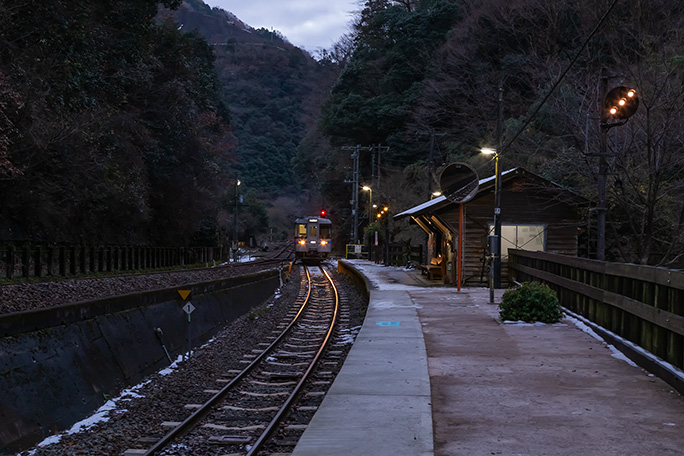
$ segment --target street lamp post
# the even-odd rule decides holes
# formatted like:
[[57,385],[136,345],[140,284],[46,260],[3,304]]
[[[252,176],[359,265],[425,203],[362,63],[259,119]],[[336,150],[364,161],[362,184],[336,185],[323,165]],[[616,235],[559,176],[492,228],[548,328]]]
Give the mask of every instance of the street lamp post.
[[605,235],[606,227],[607,204],[606,185],[608,170],[607,133],[611,128],[623,125],[638,110],[639,98],[636,88],[631,87],[619,86],[607,91],[609,77],[602,68],[599,89],[599,121],[600,125],[599,152],[599,169],[597,182],[598,186],[597,229],[597,259],[605,262],[606,239]]
[[369,205],[367,215],[368,213],[368,219],[370,223],[371,217],[371,213],[373,205],[372,202],[372,188],[368,186],[364,186],[363,185],[362,190],[370,192],[369,193]]
[[501,168],[499,163],[499,159],[503,149],[503,89],[500,85],[498,89],[498,105],[497,128],[497,149],[482,149],[483,153],[495,154],[495,198],[494,221],[494,244],[492,247],[493,265],[492,289],[490,292],[490,302],[493,302],[493,288],[501,288],[501,190]]
[[[371,217],[372,210],[373,206],[372,201],[372,188],[368,186],[364,186],[363,185],[362,190],[370,192],[369,193],[369,203],[367,211],[368,221],[369,225],[372,222]],[[369,241],[368,254],[368,259],[372,261],[372,245],[373,241],[371,240]],[[365,238],[363,243],[365,244]]]
[[241,180],[237,179],[235,185],[235,203],[234,220],[233,243],[232,247],[233,251],[233,261],[235,262],[237,261],[238,241],[237,242],[238,234],[238,204],[239,200],[238,195],[238,188],[241,184]]
[[390,266],[389,255],[389,206],[384,206],[382,210],[378,215],[379,218],[384,216],[384,249],[383,262],[385,266]]
[[493,302],[493,288],[501,288],[501,182],[501,168],[499,162],[500,154],[497,150],[489,148],[484,148],[480,150],[486,154],[494,154],[495,166],[495,182],[494,225],[494,238],[491,240],[493,243],[490,248],[493,260],[491,268],[491,289],[490,302]]

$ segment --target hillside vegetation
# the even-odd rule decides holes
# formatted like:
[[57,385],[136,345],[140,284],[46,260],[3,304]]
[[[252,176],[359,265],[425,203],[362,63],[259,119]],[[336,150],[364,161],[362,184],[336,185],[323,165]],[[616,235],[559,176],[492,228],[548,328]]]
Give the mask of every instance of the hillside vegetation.
[[[427,200],[428,190],[437,188],[441,165],[456,161],[470,162],[484,178],[494,174],[493,162],[478,152],[482,146],[496,147],[499,87],[503,98],[503,169],[520,165],[596,201],[597,193],[599,85],[602,70],[609,76],[608,87],[627,85],[638,89],[641,107],[625,125],[611,129],[608,135],[608,258],[621,261],[680,266],[684,252],[684,201],[680,197],[684,184],[684,132],[681,128],[684,99],[682,88],[684,45],[679,24],[684,16],[684,6],[679,2],[630,0],[589,2],[581,0],[432,0],[412,1],[368,0],[356,23],[353,52],[324,107],[322,128],[333,144],[386,144],[380,168],[381,180],[372,193],[374,201],[383,200],[398,211]],[[362,181],[371,181],[372,155],[367,152],[361,156]],[[352,165],[347,152],[327,175],[335,180],[341,163]],[[347,207],[351,189],[338,195],[334,206]],[[589,213],[588,222],[595,224],[595,214]]]
[[[316,59],[296,47],[277,31],[251,28],[229,12],[207,6],[199,0],[51,2],[19,6],[0,1],[0,13],[7,19],[0,33],[0,217],[0,232],[5,239],[38,239],[56,242],[218,243],[231,236],[234,211],[238,206],[240,237],[288,236],[291,218],[325,206],[338,227],[339,243],[345,242],[351,224],[351,152],[343,146],[384,146],[360,155],[360,182],[373,185],[373,199],[395,211],[426,200],[429,190],[438,189],[441,166],[454,161],[467,161],[485,178],[494,172],[492,161],[478,152],[482,146],[496,146],[499,88],[503,99],[503,168],[522,166],[593,200],[597,199],[599,84],[602,72],[610,76],[608,86],[627,85],[637,88],[641,104],[634,117],[608,134],[608,257],[615,260],[680,266],[684,252],[683,139],[682,125],[684,44],[680,32],[684,9],[680,2],[629,0],[368,0],[360,3],[351,34]],[[237,178],[242,201],[235,199]]]
[[[198,227],[216,211],[234,155],[229,113],[219,96],[220,90],[214,70],[212,50],[199,35],[179,32],[176,22],[154,20],[160,2],[153,0],[125,1],[81,0],[34,2],[0,2],[3,25],[0,31],[0,153],[2,176],[0,183],[0,232],[3,239],[57,242],[183,244],[201,241]],[[170,0],[162,5],[176,7],[179,2]]]

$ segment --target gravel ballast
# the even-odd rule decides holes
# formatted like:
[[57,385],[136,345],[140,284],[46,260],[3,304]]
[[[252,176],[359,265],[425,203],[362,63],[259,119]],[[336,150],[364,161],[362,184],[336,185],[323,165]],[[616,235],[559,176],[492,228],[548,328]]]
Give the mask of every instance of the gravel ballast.
[[[152,375],[136,386],[122,392],[118,398],[112,399],[92,417],[82,423],[80,431],[75,428],[68,432],[49,438],[33,450],[19,453],[23,456],[100,455],[119,455],[129,448],[139,447],[135,441],[164,433],[161,422],[182,419],[187,412],[184,408],[185,404],[201,403],[209,398],[203,392],[206,379],[220,378],[230,369],[241,370],[245,365],[239,362],[281,322],[297,298],[303,273],[301,266],[295,266],[289,279],[271,298],[225,327],[207,345],[194,350],[192,357],[184,361],[178,360],[169,368]],[[355,337],[365,317],[367,298],[345,277],[329,268],[350,308],[350,320],[347,330]],[[193,275],[192,282],[208,280],[206,274],[199,277]],[[182,281],[174,283],[165,282],[164,287],[183,285]],[[163,278],[150,278],[150,283],[154,286]],[[353,336],[345,353],[351,348]]]

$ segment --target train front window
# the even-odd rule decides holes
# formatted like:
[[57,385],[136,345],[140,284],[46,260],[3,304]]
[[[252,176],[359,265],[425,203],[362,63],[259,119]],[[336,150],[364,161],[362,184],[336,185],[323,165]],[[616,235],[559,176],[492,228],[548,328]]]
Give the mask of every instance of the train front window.
[[315,225],[310,225],[309,228],[309,237],[317,237],[317,226]]
[[307,229],[305,224],[298,224],[296,228],[296,237],[306,237]]
[[320,229],[320,237],[323,239],[329,239],[330,237],[330,226],[321,226]]

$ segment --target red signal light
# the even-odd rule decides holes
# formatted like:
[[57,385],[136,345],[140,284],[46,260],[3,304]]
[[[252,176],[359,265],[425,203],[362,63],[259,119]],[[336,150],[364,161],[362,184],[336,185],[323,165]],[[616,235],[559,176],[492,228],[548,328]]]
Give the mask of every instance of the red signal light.
[[328,212],[324,209],[321,209],[320,212],[320,216],[322,217],[326,217],[327,213]]

